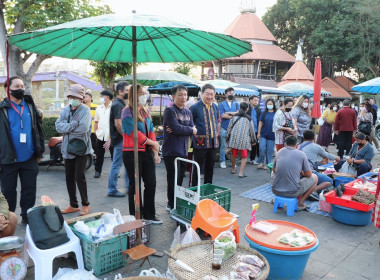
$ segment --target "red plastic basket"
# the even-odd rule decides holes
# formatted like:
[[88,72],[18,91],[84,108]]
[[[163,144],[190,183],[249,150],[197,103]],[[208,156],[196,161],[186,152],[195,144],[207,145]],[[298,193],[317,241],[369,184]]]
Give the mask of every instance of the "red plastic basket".
[[357,210],[367,212],[374,208],[374,203],[369,204],[369,205],[361,203],[354,201],[352,201],[352,196],[354,196],[358,191],[357,189],[347,188],[344,192],[342,196],[340,197],[337,196],[335,190],[333,190],[325,194],[326,202],[336,205],[337,205]]
[[[355,180],[350,182],[344,185],[346,189],[357,190],[359,189],[353,187],[353,185],[357,182],[363,182],[363,179],[357,179]],[[365,189],[363,190],[366,191],[367,191],[375,195],[376,191],[369,191]]]

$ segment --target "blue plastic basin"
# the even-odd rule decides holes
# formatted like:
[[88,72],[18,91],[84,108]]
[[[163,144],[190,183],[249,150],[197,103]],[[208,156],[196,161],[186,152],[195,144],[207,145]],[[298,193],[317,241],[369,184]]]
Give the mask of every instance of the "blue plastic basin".
[[337,205],[332,204],[332,218],[338,222],[345,224],[359,226],[364,226],[368,225],[371,221],[372,210],[366,212],[353,209]]
[[311,253],[317,249],[319,245],[318,239],[316,245],[311,248],[305,250],[295,251],[290,251],[278,250],[265,247],[255,243],[245,236],[245,238],[251,247],[261,253],[266,258],[270,265],[270,270],[269,274],[268,279],[275,280],[295,280],[301,278]]
[[335,180],[335,187],[339,186],[341,184],[345,185],[345,184],[350,182],[356,179],[348,177],[336,177]]

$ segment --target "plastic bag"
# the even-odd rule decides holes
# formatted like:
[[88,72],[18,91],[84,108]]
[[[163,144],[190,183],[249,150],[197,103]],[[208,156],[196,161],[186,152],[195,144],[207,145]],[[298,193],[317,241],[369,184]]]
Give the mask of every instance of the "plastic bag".
[[236,253],[236,246],[235,237],[232,232],[228,231],[225,231],[221,233],[215,238],[214,247],[214,249],[220,249],[224,251],[225,253],[223,259],[223,261],[227,260]]
[[171,251],[173,251],[187,244],[194,243],[192,242],[197,242],[201,241],[201,240],[198,234],[189,226],[187,226],[186,232],[184,232],[181,236],[181,229],[179,225],[174,233],[174,238],[170,248]]
[[331,209],[332,207],[330,203],[326,202],[326,199],[324,195],[324,191],[320,191],[322,192],[319,195],[319,203],[318,208],[320,211],[324,211],[330,213],[331,213]]
[[165,275],[163,275],[156,269],[154,268],[152,268],[148,270],[142,270],[139,275],[140,276],[146,276],[157,277],[161,277],[165,278]]
[[61,268],[60,268],[59,269],[57,273],[52,280],[99,280],[99,278],[97,278],[93,275],[92,271],[88,271],[84,269]]

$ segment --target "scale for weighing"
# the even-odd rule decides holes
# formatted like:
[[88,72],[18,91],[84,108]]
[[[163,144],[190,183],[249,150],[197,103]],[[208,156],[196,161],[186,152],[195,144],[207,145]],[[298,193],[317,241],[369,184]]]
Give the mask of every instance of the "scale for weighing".
[[25,277],[27,270],[27,266],[24,261],[20,254],[21,249],[24,244],[24,239],[19,237],[13,236],[8,237],[0,238],[0,279],[5,280],[21,280]]

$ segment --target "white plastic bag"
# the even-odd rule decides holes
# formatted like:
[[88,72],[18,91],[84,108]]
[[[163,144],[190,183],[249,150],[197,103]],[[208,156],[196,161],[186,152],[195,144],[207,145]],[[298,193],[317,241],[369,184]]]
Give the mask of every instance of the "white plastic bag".
[[235,237],[231,231],[225,231],[221,233],[215,238],[214,245],[214,249],[220,249],[224,251],[225,253],[223,259],[223,261],[227,260],[236,253],[236,244]]
[[88,271],[83,269],[61,268],[59,268],[58,272],[57,273],[52,280],[99,280],[99,278],[97,278],[93,275],[92,271]]
[[152,268],[148,270],[142,270],[139,275],[139,276],[143,276],[160,277],[165,277],[165,275],[162,275],[157,269],[153,268]]
[[342,166],[340,170],[338,171],[342,173],[354,174],[356,177],[356,169],[350,164],[346,162],[342,165]]
[[318,121],[319,126],[322,126],[324,123],[324,119],[322,118],[318,118],[317,123]]
[[324,211],[330,213],[331,213],[331,211],[332,207],[330,203],[326,202],[326,199],[324,195],[324,189],[319,195],[319,203],[318,208],[320,211]]
[[174,238],[170,248],[171,251],[173,251],[187,244],[194,243],[192,242],[197,242],[201,241],[201,240],[198,234],[189,226],[187,226],[186,232],[184,232],[181,236],[181,229],[179,225],[174,233]]

